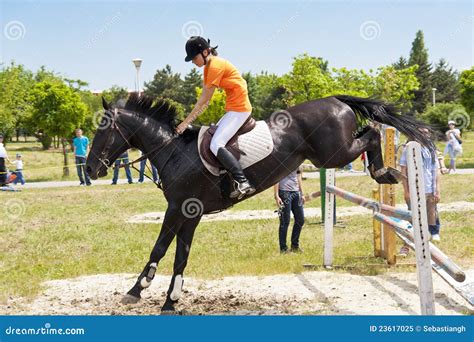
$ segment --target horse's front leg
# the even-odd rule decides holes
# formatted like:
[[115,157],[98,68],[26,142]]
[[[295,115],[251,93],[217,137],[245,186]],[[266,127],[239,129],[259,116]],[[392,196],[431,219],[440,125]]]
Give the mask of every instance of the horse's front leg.
[[171,243],[176,235],[179,231],[186,217],[184,217],[179,207],[173,206],[170,205],[167,210],[165,216],[160,233],[151,253],[149,260],[141,274],[139,276],[135,284],[122,299],[122,304],[130,304],[137,303],[140,299],[142,290],[149,287],[155,275],[159,262],[165,255]]
[[168,290],[166,300],[162,308],[162,313],[170,313],[175,312],[175,305],[180,298],[182,291],[182,287],[184,282],[183,277],[183,273],[187,264],[188,259],[193,238],[195,230],[202,216],[199,216],[185,221],[180,230],[177,236],[177,241],[176,250],[173,273],[169,289]]

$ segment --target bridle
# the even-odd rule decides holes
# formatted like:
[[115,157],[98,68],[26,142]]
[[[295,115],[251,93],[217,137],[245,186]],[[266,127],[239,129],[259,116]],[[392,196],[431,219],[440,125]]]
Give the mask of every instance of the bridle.
[[[110,161],[106,157],[109,151],[113,141],[114,137],[114,131],[118,132],[127,145],[127,149],[133,148],[129,141],[124,134],[118,123],[117,117],[118,115],[118,109],[114,107],[114,111],[112,112],[110,130],[107,137],[104,149],[102,151],[98,160],[103,165],[108,169],[110,166]],[[138,158],[130,162],[126,163],[122,163],[117,166],[112,167],[115,168],[122,168],[128,166],[130,166],[136,170],[139,171],[134,165],[134,164],[150,158],[151,154],[157,153],[169,145],[175,140],[177,136],[175,136],[162,145],[157,147],[146,153],[144,153]],[[164,168],[170,159],[172,152],[168,156],[168,157],[161,167],[158,171],[160,178],[159,182],[152,181],[156,184],[158,188],[162,189],[161,182],[161,178],[162,172]],[[145,175],[147,178],[151,178]]]

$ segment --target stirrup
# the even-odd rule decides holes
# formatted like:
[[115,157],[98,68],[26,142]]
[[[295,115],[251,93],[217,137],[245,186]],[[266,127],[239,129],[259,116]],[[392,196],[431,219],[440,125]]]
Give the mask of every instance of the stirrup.
[[250,183],[248,180],[241,183],[237,182],[239,181],[234,180],[234,189],[230,194],[229,198],[236,198],[240,199],[247,195],[253,194],[256,190]]

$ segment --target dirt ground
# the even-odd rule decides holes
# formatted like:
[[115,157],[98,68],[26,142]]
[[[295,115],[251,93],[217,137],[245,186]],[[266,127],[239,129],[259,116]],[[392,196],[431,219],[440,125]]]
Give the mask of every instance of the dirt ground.
[[[185,278],[183,295],[177,307],[181,314],[198,315],[306,315],[418,315],[420,311],[416,273],[392,273],[374,276],[362,276],[334,271],[312,271],[299,274],[289,274],[260,277],[248,276],[227,277],[217,280],[204,280]],[[44,291],[33,300],[27,300],[23,298],[10,298],[8,302],[0,305],[0,314],[7,315],[158,315],[165,298],[165,292],[169,286],[170,277],[157,275],[150,287],[142,293],[143,298],[139,303],[131,305],[122,305],[120,301],[123,295],[135,283],[136,275],[128,274],[103,274],[70,279],[44,282]],[[433,274],[436,308],[436,314],[443,315],[474,314],[473,308],[437,275]],[[468,276],[474,276],[474,270],[468,270]]]

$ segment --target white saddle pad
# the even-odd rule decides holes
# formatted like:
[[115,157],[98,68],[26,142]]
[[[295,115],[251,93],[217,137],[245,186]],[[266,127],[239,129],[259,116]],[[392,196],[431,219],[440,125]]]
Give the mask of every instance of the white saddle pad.
[[[253,130],[238,137],[239,149],[245,153],[245,155],[242,154],[239,161],[243,169],[247,168],[263,159],[269,155],[270,155],[273,150],[273,140],[268,126],[265,121],[257,121],[256,126]],[[199,132],[198,141],[198,147],[201,160],[209,172],[216,176],[219,176],[220,170],[206,162],[202,156],[200,148],[201,148],[201,143],[204,134],[209,127],[210,126],[202,126]],[[224,174],[227,171],[223,171]]]

